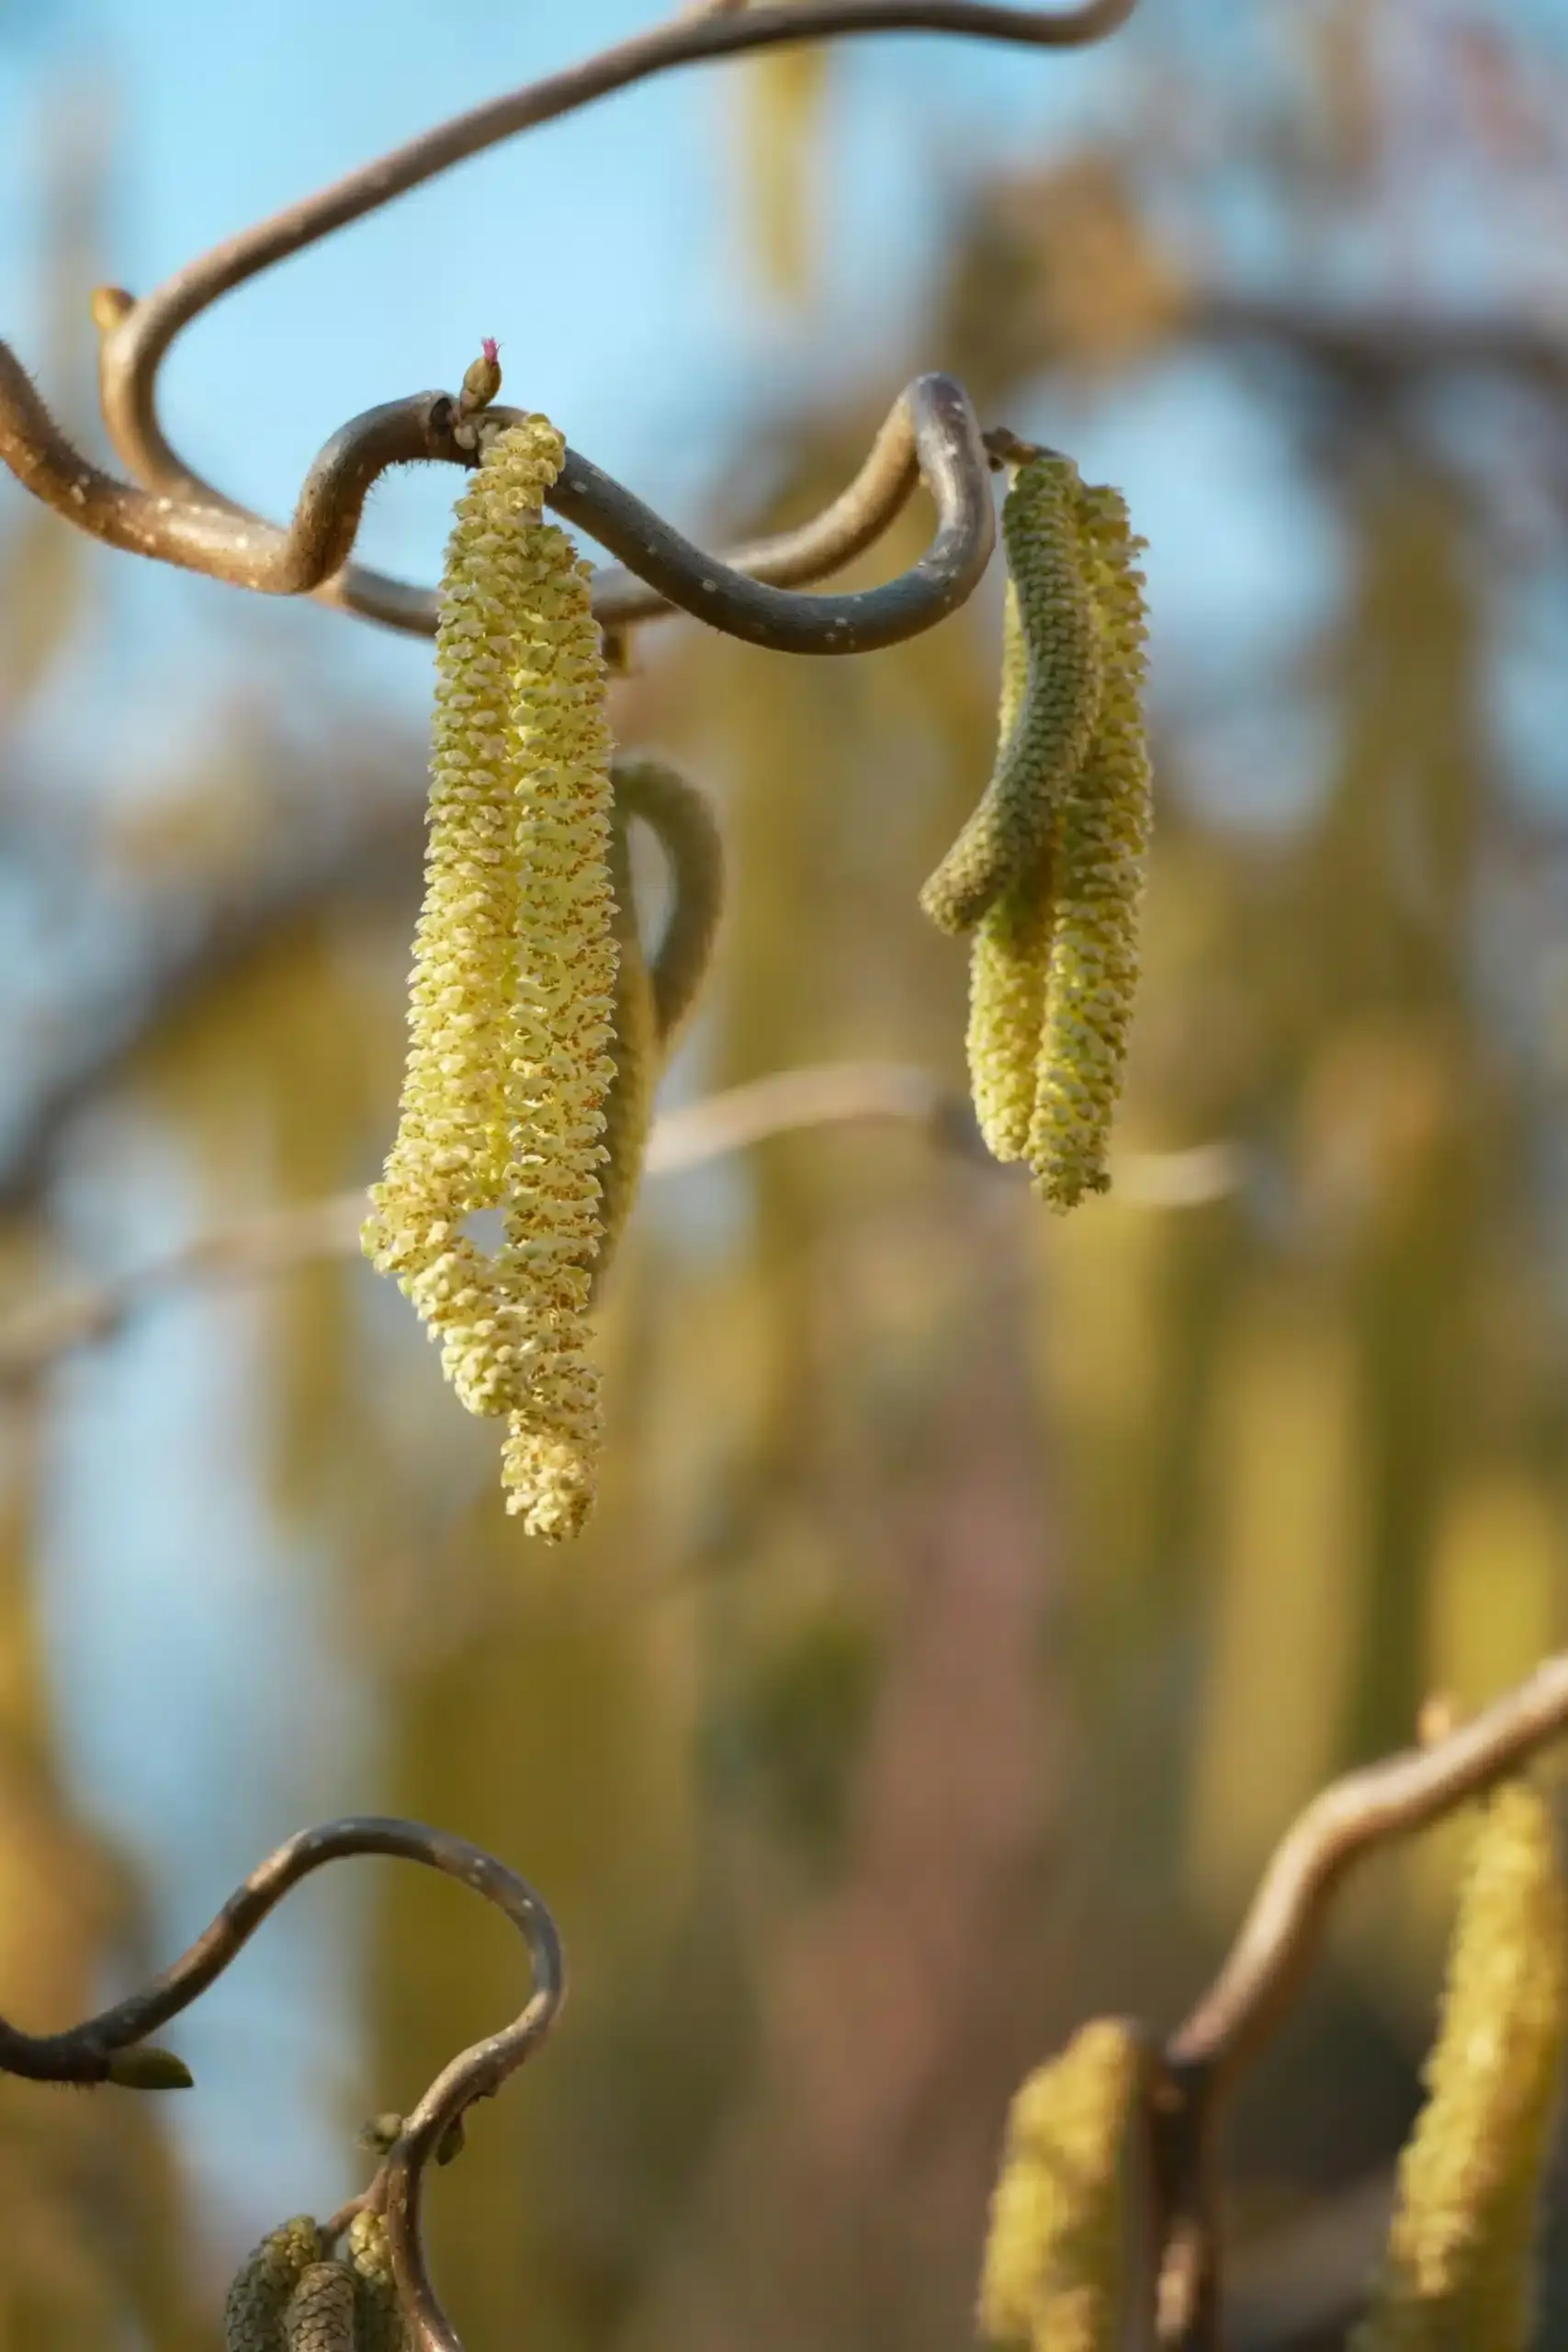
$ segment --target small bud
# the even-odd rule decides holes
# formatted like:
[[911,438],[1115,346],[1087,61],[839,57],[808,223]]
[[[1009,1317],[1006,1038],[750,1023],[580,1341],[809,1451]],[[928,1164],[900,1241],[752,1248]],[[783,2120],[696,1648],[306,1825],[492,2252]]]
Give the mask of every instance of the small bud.
[[109,2060],[107,2080],[118,2086],[141,2090],[163,2091],[193,2087],[193,2077],[185,2064],[173,2052],[153,2045],[142,2045],[118,2052]]
[[356,2136],[356,2143],[362,2149],[377,2154],[386,2154],[402,2135],[405,2124],[404,2117],[394,2111],[383,2111],[369,2119],[362,2125]]
[[135,306],[135,297],[123,288],[106,285],[94,288],[90,298],[90,312],[93,322],[100,334],[106,334],[121,322]]
[[494,339],[487,338],[481,343],[481,356],[470,364],[464,375],[459,405],[464,414],[470,414],[491,404],[502,388],[502,377],[498,356],[498,345]]

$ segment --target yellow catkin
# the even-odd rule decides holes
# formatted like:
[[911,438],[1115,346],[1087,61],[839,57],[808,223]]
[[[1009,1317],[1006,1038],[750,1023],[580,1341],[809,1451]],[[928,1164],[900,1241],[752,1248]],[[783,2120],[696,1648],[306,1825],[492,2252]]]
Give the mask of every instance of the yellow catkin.
[[284,2352],[355,2352],[355,2292],[354,2277],[347,2266],[336,2261],[320,2261],[305,2269],[289,2301],[284,2321]]
[[1150,770],[1143,707],[1145,620],[1142,578],[1122,499],[1112,489],[1080,487],[1076,502],[1087,569],[1100,616],[1104,650],[1103,687],[1097,724],[1086,757],[1058,801],[1051,844],[1052,926],[1037,1084],[1026,1153],[1039,1194],[1062,1210],[1109,1187],[1107,1159],[1113,1110],[1121,1090],[1139,966],[1138,934],[1151,817]]
[[1427,2069],[1427,2100],[1400,2165],[1398,2203],[1386,2260],[1371,2308],[1350,2341],[1354,2352],[1521,2352],[1532,2339],[1533,2251],[1539,2188],[1558,2098],[1568,2005],[1568,1912],[1553,1819],[1539,1791],[1523,1781],[1503,1786],[1490,1801],[1477,1836],[1453,1933],[1438,2035]]
[[1106,2018],[1083,2027],[1062,2055],[1032,2075],[1012,2100],[1003,2164],[994,2196],[979,2297],[979,2331],[992,2345],[1032,2347],[1032,2352],[1111,2352],[1119,2342],[1127,2262],[1145,2063],[1138,2037],[1125,2022]]
[[[587,1306],[598,1218],[615,959],[607,862],[610,792],[604,667],[590,607],[588,574],[565,534],[540,519],[540,502],[562,462],[564,443],[547,420],[533,416],[493,436],[458,503],[441,596],[425,900],[416,934],[408,1057],[400,1127],[365,1233],[377,1267],[395,1273],[442,1348],[445,1371],[468,1410],[508,1417],[502,1472],[509,1506],[531,1531],[553,1539],[575,1532],[591,1507],[600,1422],[597,1378],[587,1353]],[[474,1212],[504,1211],[504,1244],[490,1258],[463,1227]]]
[[996,765],[981,802],[919,894],[923,910],[941,928],[955,933],[971,930],[1011,884],[1022,883],[1037,869],[1057,801],[1084,760],[1100,701],[1101,631],[1083,560],[1077,502],[1081,486],[1071,460],[1043,455],[1018,467],[1003,507],[1002,537],[1009,571],[1008,627],[1004,665],[1004,704]]
[[357,2352],[407,2352],[408,2337],[398,2301],[385,2220],[378,2212],[362,2211],[352,2220],[346,2240],[347,2258],[355,2278],[357,2315]]
[[307,2269],[321,2260],[321,2234],[318,2224],[307,2215],[294,2218],[268,2234],[242,2265],[229,2290],[224,2312],[224,2341],[226,2352],[283,2352],[285,2315],[292,2295]]

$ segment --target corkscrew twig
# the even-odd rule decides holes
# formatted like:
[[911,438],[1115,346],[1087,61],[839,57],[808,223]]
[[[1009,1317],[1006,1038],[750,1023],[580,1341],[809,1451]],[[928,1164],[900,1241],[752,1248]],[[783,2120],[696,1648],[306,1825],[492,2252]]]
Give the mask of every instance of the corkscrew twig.
[[408,2117],[370,2187],[357,2202],[384,2209],[399,2294],[405,2316],[426,2352],[462,2352],[431,2280],[421,2232],[423,2174],[475,2100],[493,2095],[547,2035],[565,1996],[564,1962],[558,1931],[547,1904],[525,1880],[484,1850],[449,1833],[398,1818],[357,1815],[312,1828],[288,1840],[253,1871],[188,1950],[149,1985],[64,2033],[33,2036],[0,2018],[0,2071],[39,2081],[87,2086],[115,2079],[118,2057],[205,1994],[279,1902],[308,1875],[332,1862],[357,1855],[386,1855],[423,1864],[462,1883],[496,1905],[521,1934],[528,1949],[533,1980],[529,1999],[511,2023],[463,2051],[443,2070]]
[[[133,481],[118,481],[94,466],[66,440],[15,354],[0,343],[0,459],[62,516],[110,544],[266,594],[308,594],[406,632],[434,632],[434,594],[347,560],[369,487],[389,465],[425,459],[472,464],[477,452],[450,396],[427,392],[370,410],[335,433],[310,470],[289,526],[279,531],[186,467],[165,436],[157,413],[157,375],[177,335],[217,300],[267,268],[486,148],[676,66],[812,40],[906,30],[949,33],[1032,48],[1080,47],[1108,35],[1130,16],[1136,0],[1096,0],[1063,12],[1021,9],[980,0],[811,0],[807,4],[689,14],[450,120],[211,249],[140,300],[118,287],[99,288],[93,307],[100,335],[100,402],[109,439]],[[784,651],[841,653],[893,643],[933,624],[966,598],[984,570],[995,537],[983,453],[965,394],[947,378],[923,378],[897,404],[856,482],[809,525],[739,548],[727,562],[703,553],[587,460],[571,456],[550,502],[621,559],[596,583],[595,610],[607,629],[681,606],[723,630]],[[834,571],[877,538],[908,496],[919,471],[939,505],[939,528],[929,553],[902,578],[852,598],[799,597],[790,588]]]

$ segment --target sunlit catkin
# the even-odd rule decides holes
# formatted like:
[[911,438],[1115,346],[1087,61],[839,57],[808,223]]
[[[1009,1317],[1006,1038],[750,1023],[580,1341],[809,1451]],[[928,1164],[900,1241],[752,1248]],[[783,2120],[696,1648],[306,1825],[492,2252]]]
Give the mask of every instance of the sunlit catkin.
[[1107,1159],[1113,1111],[1120,1093],[1139,967],[1139,925],[1151,816],[1150,770],[1143,708],[1145,621],[1142,576],[1134,561],[1142,543],[1130,532],[1124,502],[1114,489],[1080,487],[1076,501],[1085,562],[1100,617],[1104,656],[1100,709],[1087,755],[1058,800],[1051,839],[1052,928],[1036,1091],[1026,1151],[1038,1193],[1059,1210],[1110,1186]]
[[1139,2146],[1145,2056],[1135,2033],[1122,2020],[1100,2020],[1083,2027],[1063,2054],[1028,2078],[1011,2104],[1003,2165],[993,2199],[978,2306],[979,2331],[992,2344],[1046,2352],[1111,2352],[1120,2343]]
[[941,928],[955,933],[971,930],[1012,883],[1025,885],[1038,867],[1057,801],[1084,761],[1100,701],[1101,632],[1085,565],[1075,503],[1080,487],[1076,467],[1066,458],[1041,455],[1018,467],[1003,507],[1001,533],[1010,576],[1002,720],[994,772],[977,808],[919,894],[922,909]]
[[1351,2340],[1354,2352],[1521,2352],[1532,2339],[1533,2246],[1540,2181],[1557,2100],[1568,2005],[1568,1907],[1551,1811],[1535,1787],[1520,1781],[1501,1788],[1487,1805],[1460,1900],[1438,2039],[1427,2069],[1427,2100],[1400,2165],[1398,2203],[1386,2260],[1371,2311]]
[[[562,462],[564,443],[546,420],[532,416],[491,437],[458,503],[441,596],[425,900],[416,935],[401,1123],[365,1233],[377,1267],[394,1272],[442,1348],[445,1370],[468,1410],[508,1417],[502,1471],[508,1505],[532,1532],[553,1538],[574,1532],[591,1507],[600,1421],[597,1378],[588,1356],[586,1315],[600,1205],[599,1179],[615,963],[607,854],[610,796],[604,671],[583,567],[564,533],[540,519],[540,502]],[[475,1211],[503,1210],[504,1243],[489,1258],[463,1227]]]
[[315,2221],[302,2215],[285,2223],[264,2238],[243,2263],[229,2289],[224,2313],[224,2352],[284,2352],[284,2322],[289,2301],[305,2271],[321,2259],[321,2233]]

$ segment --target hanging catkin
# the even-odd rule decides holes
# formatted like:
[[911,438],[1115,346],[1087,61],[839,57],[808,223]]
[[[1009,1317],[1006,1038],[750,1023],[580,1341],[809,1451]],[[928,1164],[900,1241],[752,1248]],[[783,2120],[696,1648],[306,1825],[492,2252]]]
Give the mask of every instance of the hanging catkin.
[[[416,935],[401,1124],[366,1226],[365,1246],[378,1268],[395,1273],[441,1347],[446,1374],[468,1410],[507,1417],[502,1474],[509,1506],[532,1532],[555,1539],[576,1532],[592,1505],[600,1420],[597,1377],[587,1352],[588,1289],[599,1236],[600,1175],[615,968],[607,859],[610,794],[604,671],[584,567],[565,534],[540,519],[540,502],[562,464],[564,443],[546,419],[531,416],[493,435],[458,503],[441,595],[425,900]],[[464,1227],[475,1211],[503,1211],[504,1242],[488,1258]]]
[[978,2307],[979,2332],[990,2344],[1038,2352],[1112,2352],[1121,2340],[1145,2068],[1145,2052],[1134,2030],[1120,2019],[1102,2019],[1084,2026],[1061,2055],[1029,2077],[1011,2103],[1003,2164],[993,2199]]
[[1084,563],[1075,503],[1078,477],[1069,459],[1041,456],[1019,468],[1004,503],[1001,530],[1009,573],[1009,614],[998,752],[992,776],[976,811],[921,891],[921,907],[941,928],[955,933],[971,930],[1011,882],[1036,867],[1058,799],[1085,757],[1100,706],[1101,650],[1100,621]]
[[297,2216],[265,2236],[242,2265],[229,2290],[224,2312],[224,2352],[284,2352],[284,2322],[288,2304],[304,2273],[321,2259],[322,2245],[320,2226],[308,2216]]
[[1061,1210],[1106,1187],[1109,1131],[1122,1080],[1137,970],[1137,933],[1150,816],[1149,771],[1142,708],[1144,613],[1137,549],[1119,492],[1083,485],[1070,459],[1039,454],[1018,464],[1002,514],[1009,572],[998,763],[979,808],[921,893],[924,910],[947,930],[979,922],[972,948],[968,1056],[976,1113],[987,1146],[999,1160],[1027,1159],[1039,1194]]
[[1114,489],[1080,487],[1076,503],[1085,564],[1101,622],[1103,683],[1098,718],[1085,757],[1058,800],[1051,839],[1051,939],[1035,1099],[1026,1151],[1037,1190],[1052,1206],[1065,1209],[1110,1184],[1106,1162],[1113,1111],[1120,1093],[1139,967],[1139,928],[1150,820],[1150,770],[1142,707],[1145,628],[1142,576],[1123,501]]
[[1357,2352],[1522,2352],[1532,2337],[1535,2230],[1540,2179],[1558,2098],[1568,2005],[1568,1909],[1551,1812],[1535,1786],[1521,1781],[1500,1788],[1486,1806],[1460,1900],[1438,2034],[1426,2073],[1428,2098],[1400,2163],[1398,2203],[1385,2264],[1369,2312],[1350,2341]]

